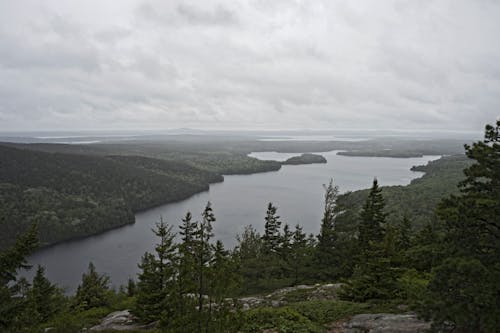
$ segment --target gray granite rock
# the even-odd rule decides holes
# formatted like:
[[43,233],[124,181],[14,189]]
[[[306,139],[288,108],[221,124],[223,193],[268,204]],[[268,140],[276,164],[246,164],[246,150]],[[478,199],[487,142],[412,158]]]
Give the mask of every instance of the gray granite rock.
[[352,317],[348,322],[344,324],[344,332],[347,333],[422,333],[426,332],[430,329],[431,325],[430,323],[417,318],[416,314],[361,314]]

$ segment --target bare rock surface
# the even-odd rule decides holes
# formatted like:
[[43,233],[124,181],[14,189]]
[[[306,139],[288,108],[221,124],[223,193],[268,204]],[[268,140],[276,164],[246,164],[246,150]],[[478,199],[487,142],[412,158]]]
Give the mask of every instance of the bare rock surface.
[[431,327],[431,323],[418,319],[415,314],[360,314],[352,317],[348,322],[344,323],[342,328],[338,327],[330,332],[355,333],[423,333],[428,331]]
[[239,298],[238,300],[244,310],[246,310],[257,307],[266,306],[279,307],[295,301],[324,300],[336,300],[338,290],[344,285],[340,283],[330,284],[300,285],[279,289],[265,296],[256,296]]
[[155,323],[146,325],[142,325],[137,323],[137,318],[127,310],[117,311],[111,313],[103,319],[99,325],[94,326],[89,329],[89,331],[94,332],[109,330],[123,331],[136,330],[142,329],[145,330],[152,328],[157,325]]

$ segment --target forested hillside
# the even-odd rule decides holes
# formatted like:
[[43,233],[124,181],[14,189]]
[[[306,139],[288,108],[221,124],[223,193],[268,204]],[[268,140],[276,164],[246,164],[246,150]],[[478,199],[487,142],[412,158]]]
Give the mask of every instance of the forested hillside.
[[[410,218],[412,227],[416,230],[420,229],[435,218],[434,213],[436,206],[443,197],[457,193],[457,184],[466,177],[462,170],[471,165],[471,160],[464,155],[456,155],[452,156],[446,156],[422,166],[416,166],[411,169],[414,171],[426,172],[422,177],[412,180],[408,186],[387,186],[383,187],[384,197],[386,201],[386,209],[389,223],[398,223],[405,217]],[[369,189],[352,192],[349,192],[339,196],[338,204],[344,212],[339,218],[337,223],[341,228],[349,230],[357,227],[357,218],[368,195]]]
[[[162,204],[183,199],[195,193],[208,189],[209,183],[223,181],[222,172],[227,170],[245,173],[280,169],[280,164],[275,162],[266,162],[247,157],[242,161],[237,157],[221,159],[214,157],[208,158],[202,163],[201,158],[190,160],[186,157],[177,161],[155,159],[136,156],[108,156],[104,155],[51,153],[0,146],[0,226],[3,231],[0,237],[0,247],[4,248],[12,244],[16,235],[24,231],[35,222],[39,224],[41,245],[45,245],[80,236],[85,236],[130,223],[134,223],[134,212]],[[196,167],[203,163],[204,168]]]

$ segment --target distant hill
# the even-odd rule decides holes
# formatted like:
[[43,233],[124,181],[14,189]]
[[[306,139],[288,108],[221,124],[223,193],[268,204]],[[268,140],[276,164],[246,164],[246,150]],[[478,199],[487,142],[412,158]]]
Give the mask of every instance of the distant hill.
[[63,145],[44,145],[44,150],[62,150],[75,153],[48,152],[31,150],[32,145],[20,145],[16,147],[0,145],[0,241],[0,250],[13,244],[15,236],[24,231],[33,223],[39,223],[41,245],[47,245],[74,238],[93,234],[134,222],[134,212],[144,210],[159,205],[184,199],[194,194],[208,189],[210,183],[223,181],[221,170],[233,173],[247,173],[280,169],[280,163],[261,161],[243,156],[198,155],[176,160],[156,159],[142,156],[122,155],[107,155],[97,147],[86,147]]
[[185,163],[157,160],[143,157],[123,156],[97,156],[40,152],[0,146],[0,226],[2,230],[0,238],[0,248],[11,245],[16,235],[25,230],[35,221],[39,224],[41,241],[44,245],[75,237],[88,235],[126,224],[134,222],[134,212],[185,198],[195,193],[208,189],[209,183],[223,181],[222,175],[199,169]]

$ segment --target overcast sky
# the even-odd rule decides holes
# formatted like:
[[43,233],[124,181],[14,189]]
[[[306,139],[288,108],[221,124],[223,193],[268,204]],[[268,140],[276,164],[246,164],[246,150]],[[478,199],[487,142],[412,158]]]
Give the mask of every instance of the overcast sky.
[[163,129],[181,127],[229,129],[239,128],[258,129],[343,129],[347,128],[480,130],[500,116],[500,1],[475,0],[419,1],[280,1],[276,0],[218,1],[131,0],[109,1],[50,1],[0,0],[0,131],[96,129]]

